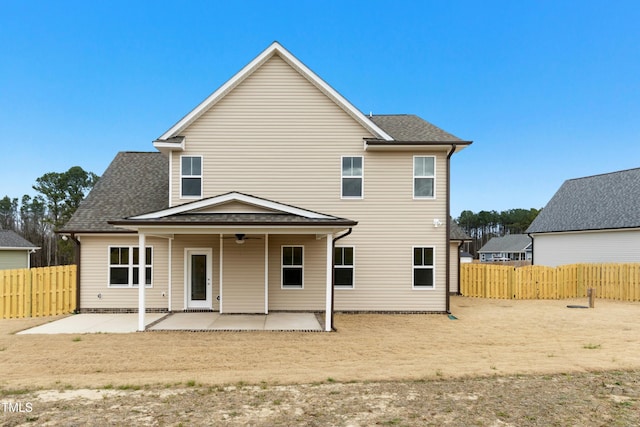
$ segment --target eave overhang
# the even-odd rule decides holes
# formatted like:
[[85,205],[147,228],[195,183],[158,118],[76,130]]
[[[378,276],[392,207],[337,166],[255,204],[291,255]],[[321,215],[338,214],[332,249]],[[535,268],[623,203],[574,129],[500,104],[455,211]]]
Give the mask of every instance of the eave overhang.
[[153,141],[153,146],[165,155],[173,151],[185,151],[185,142],[186,138],[183,136],[175,136],[165,140],[157,139]]
[[560,234],[590,233],[613,232],[636,231],[640,231],[640,227],[621,227],[619,228],[609,228],[593,229],[571,230],[565,230],[543,231],[537,231],[527,232],[528,235],[533,236],[539,235]]
[[306,223],[302,222],[277,222],[273,221],[265,222],[248,221],[240,222],[206,221],[195,223],[186,221],[182,222],[139,221],[122,220],[109,222],[113,225],[131,232],[162,235],[171,234],[248,234],[310,234],[323,235],[329,233],[333,234],[356,226],[358,222],[347,220],[326,221]]
[[375,139],[364,139],[364,149],[367,151],[414,151],[421,150],[448,151],[455,145],[455,152],[458,152],[472,144],[472,141],[395,141],[397,140],[390,141]]

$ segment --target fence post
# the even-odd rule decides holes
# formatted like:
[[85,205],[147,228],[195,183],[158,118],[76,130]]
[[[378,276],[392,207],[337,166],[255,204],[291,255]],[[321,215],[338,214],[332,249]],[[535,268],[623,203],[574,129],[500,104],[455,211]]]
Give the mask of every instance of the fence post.
[[591,288],[589,288],[587,292],[588,293],[589,305],[590,308],[594,308],[594,304],[595,294],[596,293],[595,289]]

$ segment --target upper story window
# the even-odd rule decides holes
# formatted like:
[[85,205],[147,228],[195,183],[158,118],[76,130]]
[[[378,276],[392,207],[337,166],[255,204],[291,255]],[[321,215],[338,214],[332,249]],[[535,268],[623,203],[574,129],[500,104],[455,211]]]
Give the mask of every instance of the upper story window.
[[419,199],[431,199],[435,198],[435,157],[431,156],[414,156],[414,169],[413,173],[414,181],[414,198]]
[[181,198],[197,198],[202,197],[202,156],[181,156]]
[[341,177],[342,181],[341,188],[341,198],[363,198],[363,156],[350,157],[344,156],[342,158],[342,168]]

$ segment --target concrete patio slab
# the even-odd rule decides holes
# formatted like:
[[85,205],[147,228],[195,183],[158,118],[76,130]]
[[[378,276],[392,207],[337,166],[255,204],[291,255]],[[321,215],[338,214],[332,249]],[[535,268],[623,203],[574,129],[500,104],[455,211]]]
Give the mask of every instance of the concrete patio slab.
[[173,313],[147,329],[150,330],[207,330],[212,329],[214,323],[220,316],[220,314],[216,312],[184,312],[182,313]]
[[[130,314],[117,313],[119,314],[80,314],[74,315],[19,332],[17,334],[66,334],[89,333],[128,333],[137,331],[138,321],[138,316],[136,313]],[[148,325],[162,318],[167,313],[147,313],[145,317],[145,323]]]
[[[152,331],[165,330],[209,331],[258,331],[262,330],[279,331],[323,331],[314,313],[273,313],[266,315],[220,314],[216,312],[183,312],[181,313],[146,313],[145,320],[148,330]],[[72,334],[95,333],[129,333],[137,331],[138,314],[82,314],[74,315],[19,332],[17,334]]]
[[266,315],[221,314],[213,312],[186,312],[184,313],[173,313],[147,329],[151,331],[168,330],[217,331],[257,331],[262,330],[279,331],[323,331],[314,313],[273,313]]

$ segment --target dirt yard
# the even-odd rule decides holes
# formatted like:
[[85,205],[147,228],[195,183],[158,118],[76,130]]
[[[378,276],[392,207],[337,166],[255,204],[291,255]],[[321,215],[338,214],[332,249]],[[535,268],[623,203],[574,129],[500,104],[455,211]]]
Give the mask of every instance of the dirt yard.
[[456,297],[452,299],[453,320],[443,315],[336,315],[337,333],[245,332],[153,332],[126,334],[51,335],[14,335],[16,331],[44,322],[40,319],[0,320],[0,425],[116,425],[130,423],[141,425],[200,425],[222,423],[233,425],[489,425],[640,425],[640,304],[597,300],[595,309],[566,308],[570,304],[586,305],[586,300],[538,301],[487,300]]

